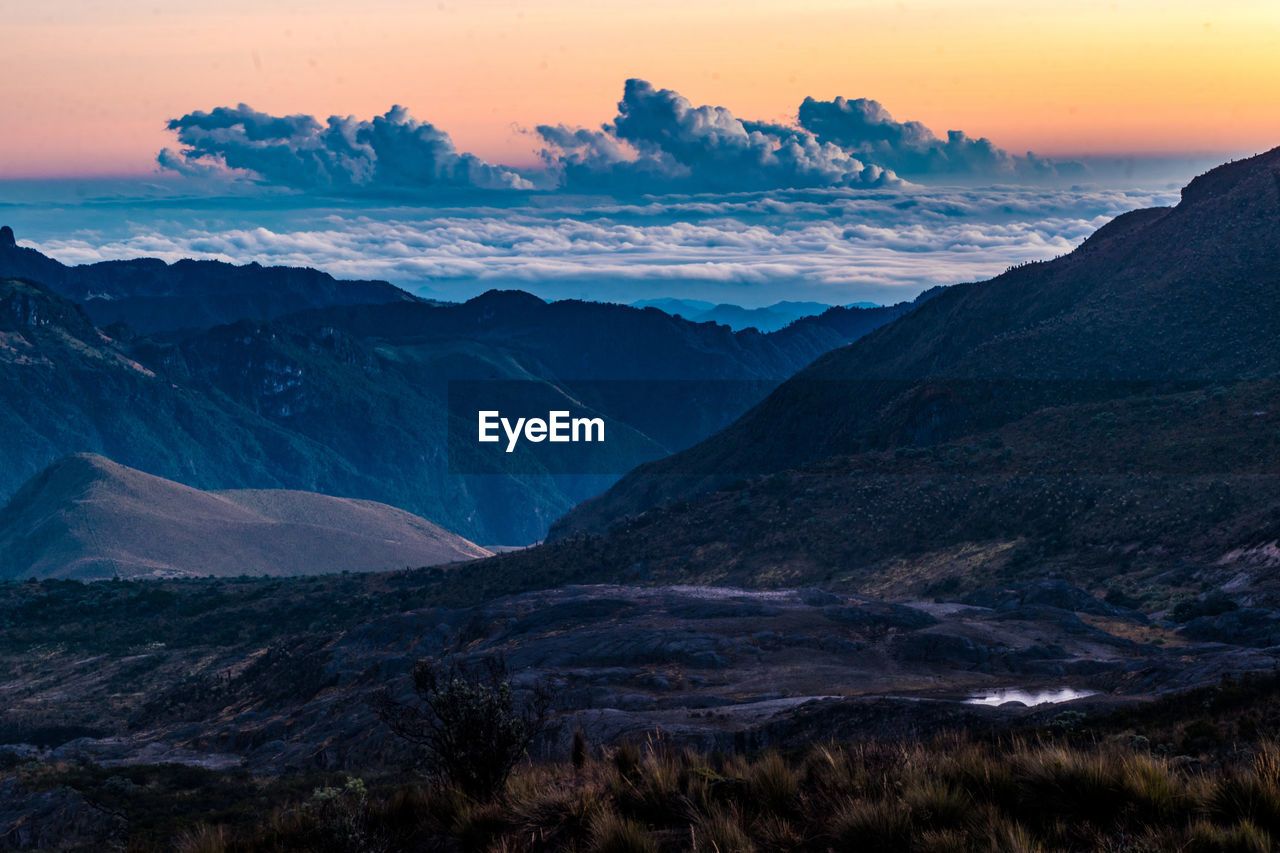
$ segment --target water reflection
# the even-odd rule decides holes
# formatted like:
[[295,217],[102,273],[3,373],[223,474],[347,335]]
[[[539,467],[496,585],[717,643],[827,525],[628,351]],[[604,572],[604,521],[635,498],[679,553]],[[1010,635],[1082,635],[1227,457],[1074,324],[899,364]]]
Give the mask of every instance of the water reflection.
[[1097,694],[1096,690],[1081,690],[1065,687],[1060,688],[1028,690],[1019,688],[1002,688],[975,694],[964,702],[973,704],[997,706],[1009,702],[1019,702],[1028,706],[1065,702]]

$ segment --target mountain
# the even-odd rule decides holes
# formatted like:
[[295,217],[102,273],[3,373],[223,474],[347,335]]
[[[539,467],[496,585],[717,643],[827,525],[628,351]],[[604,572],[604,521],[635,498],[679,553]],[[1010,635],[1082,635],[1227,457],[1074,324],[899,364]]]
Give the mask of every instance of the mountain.
[[[690,317],[699,322],[715,322],[727,325],[736,330],[754,328],[762,332],[776,331],[801,319],[821,315],[836,306],[815,302],[782,301],[772,305],[751,309],[732,304],[720,304]],[[844,307],[870,309],[880,307],[870,303],[858,303]]]
[[[834,456],[770,475],[729,481],[718,488],[627,517],[602,535],[564,535],[548,545],[478,563],[455,583],[497,595],[520,583],[552,587],[565,584],[634,582],[775,588],[817,586],[892,600],[960,599],[983,588],[1063,578],[1090,593],[1157,612],[1210,591],[1226,589],[1244,605],[1280,610],[1280,430],[1280,381],[1273,379],[1045,408],[995,429],[936,444]],[[1267,645],[1280,641],[1280,623],[1267,618],[1254,626],[1236,625],[1240,635],[1259,627]]]
[[[82,307],[39,284],[22,280],[0,281],[0,422],[10,451],[0,458],[0,496],[6,497],[53,460],[73,452],[97,452],[128,466],[196,488],[285,488],[380,501],[431,519],[477,542],[519,545],[543,538],[550,522],[639,463],[683,449],[730,422],[782,380],[821,354],[901,315],[909,306],[867,310],[835,309],[770,335],[675,319],[657,310],[571,301],[546,303],[526,293],[493,291],[457,306],[412,301],[317,308],[269,321],[253,320],[150,337],[118,325],[101,331]],[[614,437],[596,468],[550,476],[545,468],[489,472],[474,447],[461,446],[453,460],[447,442],[451,380],[511,380],[603,416]]]
[[[674,316],[678,315],[696,322],[712,322],[728,326],[736,332],[750,328],[765,333],[777,331],[801,319],[821,315],[836,306],[824,303],[799,301],[781,301],[772,305],[756,308],[746,308],[732,303],[713,304],[705,301],[670,298],[639,300],[630,304],[637,308],[653,307]],[[874,303],[857,302],[842,307],[849,309],[876,309],[882,307]]]
[[[776,331],[802,316],[807,316],[807,313],[785,313],[762,307],[751,309],[731,304],[719,304],[708,310],[695,315],[691,318],[699,322],[716,322],[736,329],[753,328],[763,332]],[[831,306],[823,306],[819,311],[811,313],[819,313]]]
[[455,562],[490,555],[487,551],[419,517],[382,504],[293,491],[271,490],[204,492],[128,468],[91,453],[63,457],[26,484],[0,512],[0,562],[5,578],[137,579],[158,577],[321,574],[347,570],[370,571]]
[[384,281],[340,281],[325,273],[307,268],[263,267],[256,263],[241,266],[215,261],[180,260],[170,265],[159,259],[134,259],[69,267],[32,249],[17,245],[13,230],[5,225],[0,231],[0,279],[26,279],[38,282],[82,305],[96,326],[105,327],[121,321],[144,333],[181,329],[206,328],[243,319],[268,320],[305,309],[341,304],[415,302],[417,298]]
[[602,496],[572,511],[552,532],[598,531],[667,501],[694,496],[739,476],[782,471],[836,455],[899,447],[927,446],[994,429],[1041,409],[1118,398],[1190,384],[1222,385],[1280,375],[1280,243],[1274,238],[1280,217],[1280,148],[1262,155],[1219,167],[1189,183],[1176,207],[1134,211],[1115,218],[1068,255],[1051,261],[1021,265],[990,281],[949,287],[927,299],[906,316],[816,360],[728,428],[687,451],[639,468]]
[[640,308],[653,307],[672,315],[680,315],[688,319],[715,307],[714,303],[701,300],[670,298],[657,298],[655,299],[639,300],[629,304],[633,307]]

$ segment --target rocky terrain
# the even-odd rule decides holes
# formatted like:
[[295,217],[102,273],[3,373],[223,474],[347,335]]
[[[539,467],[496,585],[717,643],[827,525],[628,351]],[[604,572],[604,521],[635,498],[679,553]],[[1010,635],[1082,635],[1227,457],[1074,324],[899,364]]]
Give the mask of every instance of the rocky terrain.
[[[152,592],[123,584],[94,606],[104,614],[143,613],[119,647],[103,648],[69,630],[54,630],[36,647],[21,645],[39,608],[70,610],[99,594],[88,587],[13,587],[1,693],[7,704],[0,731],[15,755],[88,760],[101,764],[174,762],[268,773],[322,769],[394,768],[405,749],[378,721],[368,699],[381,688],[405,690],[412,661],[456,647],[466,656],[501,655],[516,674],[516,686],[550,685],[555,697],[556,727],[537,748],[550,757],[563,754],[574,727],[602,745],[642,739],[657,731],[673,742],[710,750],[754,749],[804,743],[816,738],[906,735],[1051,718],[1060,706],[978,705],[967,700],[1004,688],[1051,692],[1067,688],[1081,696],[1071,707],[1106,708],[1216,681],[1222,674],[1272,670],[1280,662],[1275,649],[1202,640],[1192,628],[1099,600],[1061,581],[985,589],[956,602],[909,601],[894,603],[813,589],[750,591],[719,587],[595,585],[522,593],[470,606],[401,607],[440,594],[425,572],[346,580],[354,607],[341,631],[326,625],[323,607],[309,611],[291,598],[301,581],[240,581],[232,593],[210,581],[189,581]],[[237,629],[237,600],[251,603],[261,628]],[[215,636],[185,628],[219,616],[220,609],[229,624]],[[196,614],[182,611],[210,593],[213,602]],[[307,614],[314,622],[304,630],[295,621]],[[378,602],[378,589],[396,593]]]

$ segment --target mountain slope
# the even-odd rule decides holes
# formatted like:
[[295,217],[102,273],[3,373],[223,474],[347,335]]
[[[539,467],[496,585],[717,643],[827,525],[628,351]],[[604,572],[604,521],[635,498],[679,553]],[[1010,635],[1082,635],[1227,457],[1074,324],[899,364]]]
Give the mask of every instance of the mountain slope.
[[1280,608],[1280,406],[1280,380],[1269,380],[1043,409],[998,429],[947,443],[831,457],[804,467],[745,481],[633,516],[601,536],[575,535],[542,546],[476,563],[449,581],[472,594],[494,596],[522,589],[589,583],[643,582],[763,588],[819,586],[891,599],[957,599],[980,588],[1062,578],[1096,595],[1141,600],[1149,613],[1212,590],[1222,590],[1251,607]]
[[1262,155],[1222,166],[1190,183],[1176,208],[1137,211],[1118,217],[1070,254],[1052,261],[1022,265],[990,281],[949,287],[897,321],[817,360],[727,429],[686,452],[638,469],[601,497],[569,513],[552,534],[604,530],[617,521],[668,500],[696,494],[737,475],[777,471],[833,455],[906,445],[927,445],[999,426],[1043,407],[1119,397],[1168,382],[1220,383],[1280,375],[1280,240],[1280,148]]
[[266,488],[280,487],[284,476],[310,480],[309,491],[335,486],[338,478],[350,476],[348,465],[325,449],[274,425],[254,412],[179,386],[140,362],[128,344],[95,328],[81,308],[38,284],[0,280],[0,432],[5,438],[5,453],[0,455],[0,495],[6,497],[59,456],[90,450],[202,488],[244,483]]
[[[376,500],[434,520],[478,542],[520,545],[543,537],[551,521],[637,464],[684,448],[729,423],[790,374],[820,354],[900,315],[907,306],[869,310],[835,309],[771,335],[679,320],[661,312],[573,301],[548,303],[520,292],[490,292],[458,306],[411,302],[318,308],[270,321],[245,320],[208,329],[143,338],[119,326],[108,336],[74,303],[31,281],[0,281],[0,420],[9,452],[0,457],[0,498],[8,495],[55,458],[85,450],[196,488],[288,488]],[[456,473],[480,469],[465,463],[451,467],[446,438],[449,381],[456,380],[517,380],[560,397],[570,397],[610,421],[610,435],[627,439],[607,445],[609,466],[587,473],[551,477],[538,470],[493,475]]]
[[63,458],[29,481],[0,513],[0,578],[54,577],[83,579],[183,576],[294,575],[327,573],[347,570],[370,571],[445,563],[488,556],[485,550],[421,518],[385,505],[285,490],[204,492],[121,466],[99,456],[80,454]]
[[240,266],[214,261],[181,260],[170,265],[159,259],[135,259],[69,267],[35,250],[17,245],[12,229],[5,225],[0,234],[0,278],[22,278],[36,281],[81,304],[96,325],[104,327],[121,321],[144,333],[178,329],[205,328],[242,319],[267,320],[304,309],[339,304],[409,302],[417,299],[389,283],[377,281],[340,281],[315,269],[260,266],[256,263]]

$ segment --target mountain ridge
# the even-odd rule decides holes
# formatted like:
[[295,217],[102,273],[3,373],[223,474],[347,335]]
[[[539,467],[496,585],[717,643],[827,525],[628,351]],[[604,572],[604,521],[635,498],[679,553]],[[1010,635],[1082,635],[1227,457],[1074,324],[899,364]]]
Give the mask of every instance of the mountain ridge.
[[318,574],[345,570],[372,571],[455,562],[487,556],[491,553],[426,520],[386,505],[297,491],[265,490],[201,491],[118,464],[96,454],[75,454],[59,459],[26,483],[0,511],[0,562],[5,578],[70,578],[82,580],[160,577]]
[[8,495],[47,464],[67,453],[90,451],[196,488],[290,488],[377,500],[434,519],[472,539],[507,546],[541,539],[548,525],[576,502],[607,487],[617,475],[475,477],[450,475],[445,451],[448,379],[517,380],[582,399],[597,380],[696,381],[705,385],[698,399],[676,400],[674,415],[644,404],[645,383],[636,382],[634,394],[596,395],[589,401],[632,439],[609,471],[621,471],[689,444],[728,422],[776,384],[821,353],[905,312],[910,304],[871,310],[841,309],[770,335],[678,320],[661,312],[576,301],[547,303],[527,293],[492,291],[460,304],[404,302],[314,308],[268,321],[246,319],[209,328],[145,336],[119,324],[100,330],[81,306],[39,283],[0,279],[0,425],[9,437],[11,452],[0,460],[0,496]]
[[329,304],[403,302],[418,301],[416,297],[385,281],[343,281],[311,268],[264,267],[257,263],[235,265],[219,261],[184,259],[171,263],[155,258],[107,261],[70,267],[31,248],[18,245],[12,228],[6,225],[7,239],[0,239],[0,279],[26,279],[38,282],[81,304],[96,325],[103,327],[122,322],[144,333],[208,327],[245,318],[268,320],[311,307]]
[[582,504],[553,526],[552,537],[602,531],[618,521],[668,501],[692,497],[744,473],[766,473],[797,467],[827,456],[943,442],[1010,422],[1040,408],[1122,396],[1144,386],[1191,381],[1219,384],[1280,374],[1280,309],[1280,248],[1272,236],[1280,215],[1280,148],[1220,167],[1190,182],[1177,207],[1127,213],[1107,224],[1074,251],[1055,260],[1020,265],[989,281],[951,286],[901,318],[820,357],[733,424],[691,449],[637,469],[600,497]]

